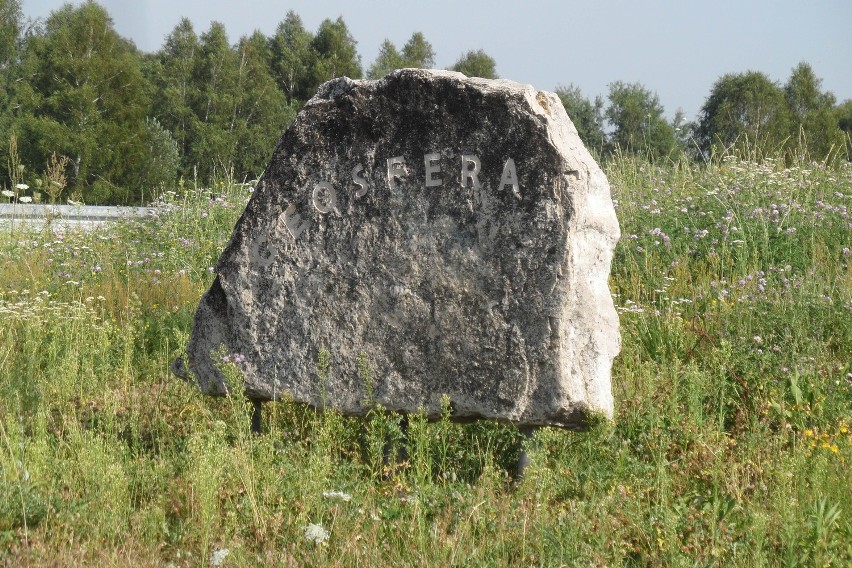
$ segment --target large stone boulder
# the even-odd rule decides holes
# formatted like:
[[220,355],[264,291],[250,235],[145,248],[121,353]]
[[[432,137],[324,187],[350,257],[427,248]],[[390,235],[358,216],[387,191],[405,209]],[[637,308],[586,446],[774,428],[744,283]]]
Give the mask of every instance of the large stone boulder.
[[323,85],[283,135],[216,268],[217,278],[200,302],[188,351],[189,367],[204,392],[221,395],[227,388],[220,368],[223,353],[240,362],[246,396],[256,400],[286,398],[359,416],[376,403],[393,410],[440,415],[442,395],[447,395],[454,419],[490,418],[528,426],[584,427],[592,413],[612,416],[611,364],[620,347],[618,321],[606,280],[619,231],[606,177],[584,147],[557,96],[512,81],[473,79],[452,71],[399,70],[378,81],[333,80]]

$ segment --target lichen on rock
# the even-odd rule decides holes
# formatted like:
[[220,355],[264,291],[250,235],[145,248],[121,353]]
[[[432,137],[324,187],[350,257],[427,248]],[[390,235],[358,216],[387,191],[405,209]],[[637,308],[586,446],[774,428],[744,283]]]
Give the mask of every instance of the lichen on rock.
[[[204,393],[222,394],[226,386],[213,355],[218,350],[241,354],[246,395],[259,401],[287,397],[319,407],[332,407],[351,415],[362,415],[376,402],[389,409],[440,416],[442,395],[448,395],[454,419],[490,418],[525,425],[584,426],[593,413],[612,417],[611,364],[620,347],[618,321],[606,280],[619,231],[606,177],[584,147],[557,96],[509,81],[468,78],[456,72],[406,69],[376,81],[333,80],[323,85],[284,133],[216,268],[216,280],[200,302],[188,350],[189,366]],[[372,384],[365,384],[359,361],[367,363]],[[318,366],[321,353],[328,368]]]

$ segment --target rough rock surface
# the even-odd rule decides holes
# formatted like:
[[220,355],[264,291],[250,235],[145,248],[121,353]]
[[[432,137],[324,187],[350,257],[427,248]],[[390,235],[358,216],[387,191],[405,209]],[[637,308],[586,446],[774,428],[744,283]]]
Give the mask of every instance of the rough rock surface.
[[256,400],[288,398],[358,416],[376,402],[390,409],[440,415],[442,395],[448,395],[454,419],[490,418],[526,425],[585,426],[591,412],[612,416],[611,364],[620,347],[618,321],[606,280],[619,231],[606,177],[584,147],[556,95],[510,81],[473,79],[451,71],[399,70],[378,81],[333,80],[323,85],[286,131],[216,267],[217,278],[200,303],[188,351],[189,365],[204,392],[221,395],[226,389],[218,364],[223,353],[240,355],[246,394]]

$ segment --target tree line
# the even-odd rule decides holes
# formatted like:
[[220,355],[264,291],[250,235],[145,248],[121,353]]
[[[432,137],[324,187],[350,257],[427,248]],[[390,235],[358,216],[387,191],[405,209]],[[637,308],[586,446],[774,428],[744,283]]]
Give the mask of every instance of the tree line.
[[[116,32],[108,12],[95,2],[62,6],[42,22],[25,21],[19,0],[0,0],[0,140],[9,142],[8,160],[0,161],[0,179],[23,183],[33,190],[46,187],[61,174],[66,193],[88,203],[138,203],[158,189],[184,183],[207,185],[218,179],[252,179],[261,173],[280,134],[321,83],[338,76],[378,78],[399,67],[434,67],[435,51],[422,33],[416,31],[401,48],[385,39],[375,61],[364,70],[353,38],[342,18],[324,20],[314,32],[307,30],[297,13],[288,12],[271,37],[257,31],[230,44],[223,24],[216,22],[199,34],[188,19],[180,20],[155,53],[144,53]],[[795,68],[787,85],[780,87],[760,73],[724,76],[714,87],[697,122],[688,124],[680,113],[669,123],[656,95],[640,84],[612,83],[606,106],[601,96],[589,101],[575,85],[556,89],[585,143],[602,158],[616,151],[642,154],[656,160],[682,151],[704,156],[747,142],[806,150],[817,158],[846,148],[852,124],[852,100],[837,106],[833,94],[821,91],[820,82],[807,63]],[[480,49],[464,53],[451,68],[471,76],[496,78],[496,61]]]
[[759,160],[768,157],[785,157],[818,161],[852,160],[852,99],[838,105],[834,94],[822,90],[821,81],[807,62],[797,64],[784,86],[773,82],[763,73],[754,71],[726,74],[715,82],[695,121],[687,121],[680,111],[671,122],[667,120],[657,95],[639,83],[615,82],[609,85],[608,104],[599,96],[592,100],[585,98],[577,86],[558,87],[556,91],[585,143],[601,156],[621,152],[657,159],[683,155],[702,160],[733,154]]

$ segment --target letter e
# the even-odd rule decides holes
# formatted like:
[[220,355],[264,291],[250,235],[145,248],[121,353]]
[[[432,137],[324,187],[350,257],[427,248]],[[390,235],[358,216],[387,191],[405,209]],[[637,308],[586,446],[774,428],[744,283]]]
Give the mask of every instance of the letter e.
[[[442,185],[442,179],[438,178],[433,178],[431,174],[440,173],[441,169],[439,159],[440,161],[440,153],[430,153],[424,155],[425,173],[425,187],[437,187]],[[437,164],[433,164],[433,162],[438,162]]]

